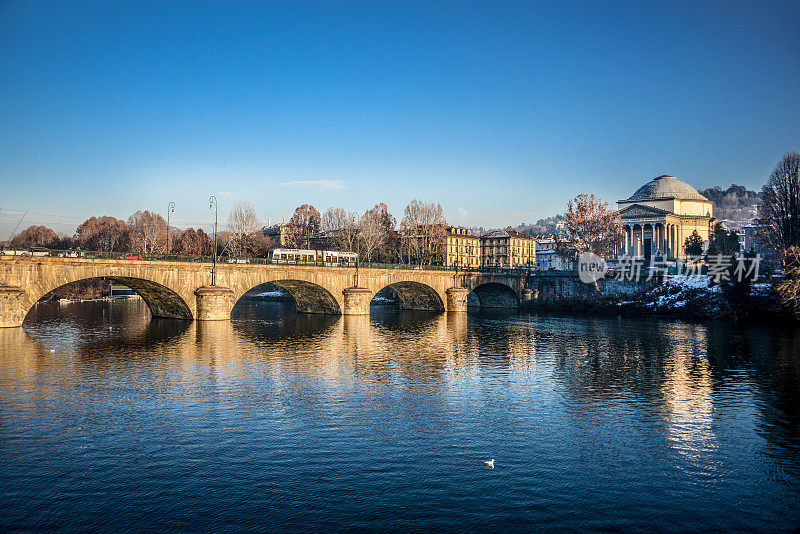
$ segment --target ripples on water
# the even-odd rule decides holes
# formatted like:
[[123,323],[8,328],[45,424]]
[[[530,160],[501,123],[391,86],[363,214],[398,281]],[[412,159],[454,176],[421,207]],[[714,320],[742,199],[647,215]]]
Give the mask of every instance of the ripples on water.
[[[796,331],[765,327],[734,328],[724,324],[689,324],[665,320],[542,316],[506,312],[435,315],[374,308],[371,318],[298,315],[282,304],[239,303],[232,322],[202,323],[150,320],[141,300],[38,306],[23,329],[0,329],[0,529],[257,530],[532,530],[542,528],[581,530],[653,529],[672,531],[711,529],[792,530],[800,528],[800,337]],[[496,470],[482,464],[495,457]]]

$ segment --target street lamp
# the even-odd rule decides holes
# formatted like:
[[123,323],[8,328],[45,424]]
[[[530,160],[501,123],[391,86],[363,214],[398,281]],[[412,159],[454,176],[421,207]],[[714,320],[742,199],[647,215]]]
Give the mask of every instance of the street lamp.
[[167,255],[171,254],[171,242],[170,221],[170,214],[174,212],[175,203],[171,201],[168,205],[167,218]]
[[214,230],[213,257],[212,280],[211,284],[212,286],[216,285],[216,273],[217,251],[217,235],[218,213],[218,204],[215,195],[211,195],[209,199],[210,204],[209,209],[214,209],[215,215]]
[[355,287],[360,287],[359,282],[359,274],[360,252],[360,242],[358,238],[358,215],[357,211],[352,213],[355,227],[355,236],[357,251],[356,264]]

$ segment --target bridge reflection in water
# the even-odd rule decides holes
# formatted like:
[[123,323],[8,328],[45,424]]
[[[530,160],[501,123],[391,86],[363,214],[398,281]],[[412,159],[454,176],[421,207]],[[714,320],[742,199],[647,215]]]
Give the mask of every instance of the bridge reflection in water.
[[[800,449],[800,333],[768,327],[733,328],[724,324],[694,324],[641,318],[536,316],[505,310],[464,314],[441,314],[374,307],[370,316],[299,315],[291,305],[250,301],[236,307],[231,321],[193,322],[150,319],[144,301],[37,305],[23,328],[0,329],[0,397],[3,430],[0,435],[1,526],[15,525],[34,530],[70,526],[87,531],[98,514],[113,514],[119,526],[191,529],[192,521],[224,522],[250,530],[291,516],[294,529],[318,530],[357,521],[366,528],[395,530],[406,524],[419,531],[454,525],[476,529],[520,526],[535,509],[538,521],[556,528],[587,531],[601,523],[610,529],[651,525],[654,514],[678,530],[701,530],[712,516],[719,527],[743,530],[796,526],[800,520],[795,505],[800,488],[797,453]],[[395,521],[395,514],[374,513],[374,505],[386,510],[413,510]],[[497,456],[498,470],[484,471],[482,460]],[[59,478],[60,495],[52,486],[53,475]]]

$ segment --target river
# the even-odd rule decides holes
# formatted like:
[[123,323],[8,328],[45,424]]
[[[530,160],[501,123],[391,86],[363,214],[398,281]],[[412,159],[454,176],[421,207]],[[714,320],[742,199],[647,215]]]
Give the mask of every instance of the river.
[[[736,327],[723,323],[694,324],[664,319],[536,315],[508,311],[435,315],[375,307],[370,317],[299,316],[289,304],[248,301],[236,305],[233,321],[209,323],[151,320],[141,299],[37,305],[20,329],[0,329],[0,530],[268,531],[409,531],[656,530],[660,531],[739,530],[795,531],[800,528],[800,331],[770,326]],[[483,463],[494,458],[494,470]]]

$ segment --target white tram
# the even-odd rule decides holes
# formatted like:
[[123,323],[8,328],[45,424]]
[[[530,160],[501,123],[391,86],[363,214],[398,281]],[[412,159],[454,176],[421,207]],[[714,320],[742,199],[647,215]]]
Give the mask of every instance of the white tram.
[[354,267],[357,260],[357,253],[325,250],[285,249],[280,248],[269,251],[268,256],[269,260],[273,263],[284,264],[296,264]]

